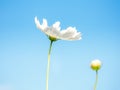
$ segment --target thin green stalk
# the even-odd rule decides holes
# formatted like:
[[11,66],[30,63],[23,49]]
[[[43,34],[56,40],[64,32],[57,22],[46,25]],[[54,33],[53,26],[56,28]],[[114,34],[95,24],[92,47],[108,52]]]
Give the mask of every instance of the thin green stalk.
[[96,78],[94,86],[94,90],[96,90],[97,85],[98,81],[98,71],[96,69]]
[[52,47],[52,45],[53,41],[51,40],[49,49],[48,54],[48,61],[46,74],[46,90],[48,90],[48,85],[49,77],[50,65],[50,55]]

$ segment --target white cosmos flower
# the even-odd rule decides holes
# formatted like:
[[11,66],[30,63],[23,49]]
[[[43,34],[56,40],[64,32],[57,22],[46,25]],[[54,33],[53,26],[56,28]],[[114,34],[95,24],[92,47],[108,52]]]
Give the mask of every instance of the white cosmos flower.
[[67,29],[63,30],[61,30],[60,26],[60,22],[59,21],[55,22],[52,26],[48,26],[47,21],[46,19],[43,19],[43,23],[41,24],[37,18],[36,16],[35,19],[35,23],[38,29],[39,29],[51,38],[53,38],[57,40],[57,39],[68,40],[80,40],[81,38],[81,34],[79,31],[78,33],[75,27],[68,27]]

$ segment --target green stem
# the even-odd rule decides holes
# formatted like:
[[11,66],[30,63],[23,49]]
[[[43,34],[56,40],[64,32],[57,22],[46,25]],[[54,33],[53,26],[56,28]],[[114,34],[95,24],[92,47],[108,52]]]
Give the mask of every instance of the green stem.
[[96,90],[97,85],[98,81],[98,71],[96,69],[96,80],[94,86],[94,90]]
[[49,77],[50,65],[50,55],[52,47],[52,45],[53,41],[51,40],[49,49],[48,54],[48,61],[46,74],[46,90],[48,90],[48,85]]

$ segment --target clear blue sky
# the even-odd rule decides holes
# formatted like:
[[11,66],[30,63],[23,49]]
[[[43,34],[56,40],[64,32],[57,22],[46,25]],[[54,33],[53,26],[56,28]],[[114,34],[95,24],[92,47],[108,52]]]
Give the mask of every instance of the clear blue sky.
[[36,27],[34,21],[34,17],[37,16],[41,22],[44,17],[48,20],[49,25],[51,25],[56,21],[61,21],[61,28],[63,29],[69,26],[75,26],[82,34],[82,40],[78,41],[66,41],[60,40],[54,43],[51,55],[51,64],[49,84],[49,90],[93,90],[93,87],[95,79],[95,72],[91,70],[89,66],[91,60],[96,59],[100,59],[103,63],[101,70],[99,72],[99,78],[98,83],[97,90],[118,90],[120,89],[119,85],[120,81],[120,69],[119,71],[120,65],[120,0],[58,0],[1,0],[0,3],[0,90],[45,90],[45,81],[46,73],[47,57],[49,45],[49,41],[45,35],[40,31]]

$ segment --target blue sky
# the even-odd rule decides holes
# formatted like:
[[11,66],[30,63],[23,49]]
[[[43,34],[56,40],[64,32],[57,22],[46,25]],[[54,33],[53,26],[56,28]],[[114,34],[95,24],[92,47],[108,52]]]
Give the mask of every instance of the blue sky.
[[119,49],[120,43],[120,1],[118,0],[58,0],[60,1],[54,0],[18,0],[20,1],[14,0],[1,0],[0,3],[0,90],[45,90],[45,81],[46,73],[47,57],[49,45],[49,41],[45,35],[41,31],[36,28],[34,21],[34,17],[37,16],[41,22],[44,17],[48,20],[49,25],[52,25],[54,22],[59,21],[61,22],[61,28],[64,29],[69,26],[75,26],[82,34],[82,40],[76,41],[66,41],[60,40],[54,43],[53,46],[51,56],[51,64],[49,84],[49,90],[93,90],[93,87],[95,79],[95,72],[91,70],[89,66],[91,61],[95,59],[99,59],[103,62],[102,67],[99,73],[99,78],[98,83],[97,90],[119,90],[120,77],[120,47]]

